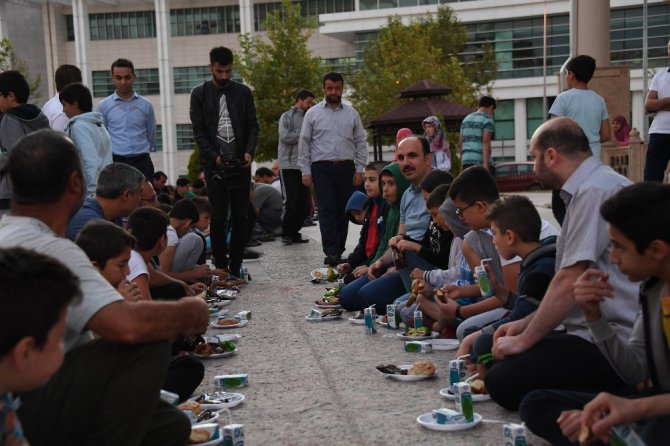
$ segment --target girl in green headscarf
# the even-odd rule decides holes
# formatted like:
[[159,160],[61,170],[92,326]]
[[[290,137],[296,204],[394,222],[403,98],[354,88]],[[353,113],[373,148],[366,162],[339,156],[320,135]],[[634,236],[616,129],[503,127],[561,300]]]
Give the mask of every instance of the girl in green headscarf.
[[400,218],[400,202],[403,194],[410,184],[401,173],[399,163],[395,162],[386,166],[381,172],[379,178],[380,190],[384,199],[388,204],[389,208],[386,219],[384,232],[380,238],[379,244],[375,255],[370,264],[374,263],[378,259],[385,253],[388,248],[389,239],[397,234]]

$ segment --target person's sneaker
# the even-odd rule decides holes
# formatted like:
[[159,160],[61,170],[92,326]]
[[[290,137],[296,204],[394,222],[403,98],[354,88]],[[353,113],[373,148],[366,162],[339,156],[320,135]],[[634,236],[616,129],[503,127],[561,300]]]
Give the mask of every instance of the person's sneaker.
[[303,243],[308,243],[309,241],[309,239],[303,238],[300,234],[296,237],[293,237],[292,239],[292,243],[302,244]]
[[289,236],[283,236],[282,238],[282,242],[286,245],[291,245],[293,243],[293,239]]
[[340,256],[332,255],[327,255],[324,260],[324,264],[333,267],[337,266],[341,261]]
[[246,247],[257,247],[262,245],[262,244],[260,240],[255,239],[253,240],[249,240],[251,241],[247,242]]

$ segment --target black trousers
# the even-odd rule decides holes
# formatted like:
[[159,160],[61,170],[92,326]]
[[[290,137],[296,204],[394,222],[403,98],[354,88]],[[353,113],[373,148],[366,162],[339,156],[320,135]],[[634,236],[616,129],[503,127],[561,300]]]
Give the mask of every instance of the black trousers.
[[326,161],[312,163],[312,177],[318,201],[318,215],[323,251],[328,256],[339,256],[344,252],[347,238],[349,221],[345,214],[346,205],[353,192],[353,180],[355,171],[354,162],[336,164]]
[[113,161],[127,164],[132,166],[138,169],[145,177],[148,181],[152,181],[154,172],[154,166],[149,153],[139,155],[135,156],[124,156],[113,154]]
[[644,170],[644,180],[662,182],[663,180],[665,170],[670,159],[670,134],[653,133],[649,135],[649,139]]
[[[206,181],[210,202],[213,208],[210,229],[210,233],[212,249],[212,255],[217,268],[223,268],[230,267],[232,274],[237,275],[241,266],[247,238],[247,212],[249,204],[250,186],[251,177],[249,168],[239,170],[239,175],[234,180],[228,179],[224,183],[211,180],[213,172],[206,171]],[[228,250],[227,233],[229,227],[231,232],[230,245]]]
[[302,184],[302,172],[297,169],[281,169],[281,178],[284,195],[284,214],[282,222],[282,230],[284,236],[289,236],[294,239],[298,238],[307,213],[307,197],[310,190]]
[[487,389],[492,399],[507,410],[518,410],[521,400],[531,391],[539,389],[560,389],[593,392],[607,391],[618,392],[627,387],[595,345],[577,336],[566,334],[551,334],[522,354],[498,362],[487,372],[485,380]]

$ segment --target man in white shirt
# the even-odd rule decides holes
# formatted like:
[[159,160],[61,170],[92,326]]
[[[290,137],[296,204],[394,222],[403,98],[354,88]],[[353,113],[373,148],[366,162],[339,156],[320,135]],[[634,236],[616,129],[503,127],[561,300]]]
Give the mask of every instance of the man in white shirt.
[[[670,68],[664,68],[655,74],[650,85],[648,95],[645,102],[645,111],[649,113],[656,112],[656,115],[649,129],[649,138],[644,171],[644,181],[663,181],[664,173],[670,158]],[[667,45],[668,54],[670,57],[670,40]]]
[[56,94],[46,102],[42,108],[42,113],[48,118],[50,127],[55,130],[64,131],[68,123],[69,119],[64,112],[59,98],[59,94],[66,85],[77,82],[82,82],[82,78],[80,69],[73,65],[65,64],[58,67],[55,73]]

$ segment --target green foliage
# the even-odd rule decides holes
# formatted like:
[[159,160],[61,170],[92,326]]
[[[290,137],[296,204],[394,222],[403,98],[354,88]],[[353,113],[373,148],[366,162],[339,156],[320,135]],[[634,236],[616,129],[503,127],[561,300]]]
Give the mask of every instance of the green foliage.
[[387,26],[380,29],[378,36],[365,50],[363,58],[363,68],[351,81],[353,89],[352,102],[359,112],[364,123],[401,104],[399,97],[400,91],[421,80],[428,79],[452,88],[449,100],[474,107],[480,94],[479,87],[486,87],[495,76],[496,68],[495,59],[491,48],[485,49],[480,58],[467,65],[462,65],[458,55],[465,48],[467,37],[464,29],[448,6],[440,6],[436,15],[428,14],[405,25],[398,16],[389,18]]
[[254,97],[261,130],[255,158],[260,161],[277,158],[278,130],[278,122],[281,114],[289,109],[295,102],[295,95],[302,89],[308,89],[318,96],[320,85],[320,59],[312,56],[307,47],[307,43],[315,27],[300,15],[300,7],[289,0],[282,0],[282,7],[268,14],[266,21],[267,38],[245,34],[239,36],[242,49],[237,66],[242,76],[254,91]]
[[197,143],[194,145],[194,149],[190,156],[188,163],[187,170],[187,178],[192,182],[199,177],[200,170],[199,153],[199,147]]
[[30,75],[27,63],[18,57],[14,51],[10,40],[5,37],[0,40],[0,72],[11,70],[19,71],[26,79],[30,87],[30,102],[34,103],[39,101],[41,95],[38,92],[41,85],[41,76],[38,75],[34,80]]

